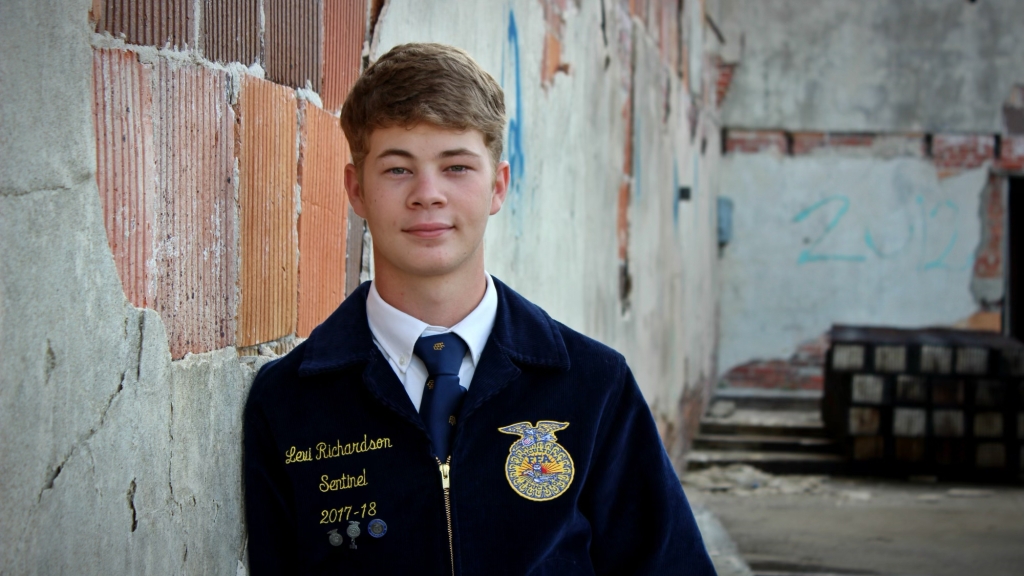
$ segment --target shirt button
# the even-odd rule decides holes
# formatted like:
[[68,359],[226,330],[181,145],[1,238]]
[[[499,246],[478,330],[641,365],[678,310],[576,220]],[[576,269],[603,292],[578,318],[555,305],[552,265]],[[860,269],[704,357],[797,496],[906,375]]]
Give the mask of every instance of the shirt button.
[[407,357],[403,355],[403,356],[400,357],[399,362],[401,365],[405,365],[407,362],[408,361]]

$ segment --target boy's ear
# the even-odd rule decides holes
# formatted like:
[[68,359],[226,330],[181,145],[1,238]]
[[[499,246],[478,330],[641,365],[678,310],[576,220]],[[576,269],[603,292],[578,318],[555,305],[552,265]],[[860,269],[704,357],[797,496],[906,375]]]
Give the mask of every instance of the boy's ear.
[[501,208],[507,196],[510,180],[510,166],[508,161],[501,161],[497,166],[495,170],[495,177],[493,187],[492,199],[490,215],[496,214]]
[[358,170],[352,163],[348,163],[345,168],[344,182],[348,199],[353,211],[360,217],[365,219],[365,212],[361,185]]

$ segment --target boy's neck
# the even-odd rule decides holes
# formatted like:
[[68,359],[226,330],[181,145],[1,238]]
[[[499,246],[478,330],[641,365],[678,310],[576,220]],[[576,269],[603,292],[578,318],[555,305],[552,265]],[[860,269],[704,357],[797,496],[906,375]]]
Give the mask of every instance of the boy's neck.
[[430,325],[450,328],[466,317],[479,305],[486,291],[487,282],[482,261],[479,266],[468,267],[446,275],[425,277],[417,276],[410,276],[389,267],[376,269],[373,282],[382,299],[393,307]]

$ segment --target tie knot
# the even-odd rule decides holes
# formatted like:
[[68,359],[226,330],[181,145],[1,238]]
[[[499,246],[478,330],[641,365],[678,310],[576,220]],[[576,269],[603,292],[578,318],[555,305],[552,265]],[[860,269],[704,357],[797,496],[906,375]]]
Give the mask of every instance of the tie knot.
[[420,337],[414,346],[414,352],[423,362],[431,376],[446,374],[457,376],[468,347],[459,336],[453,333],[445,333],[437,335]]

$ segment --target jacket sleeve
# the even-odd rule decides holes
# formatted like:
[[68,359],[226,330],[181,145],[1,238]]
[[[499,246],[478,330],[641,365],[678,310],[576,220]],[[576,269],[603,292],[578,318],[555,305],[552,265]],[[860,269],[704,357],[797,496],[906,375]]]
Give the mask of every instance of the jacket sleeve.
[[581,506],[591,522],[592,533],[591,558],[597,574],[688,575],[714,575],[715,571],[678,478],[668,458],[648,407],[629,368],[621,361],[620,391],[610,393],[599,427],[588,485],[581,495]]
[[256,576],[267,574],[283,574],[293,572],[297,564],[297,548],[292,491],[284,470],[283,457],[275,448],[272,434],[256,392],[255,382],[245,406],[243,429],[243,473],[246,518],[248,537],[249,575]]

